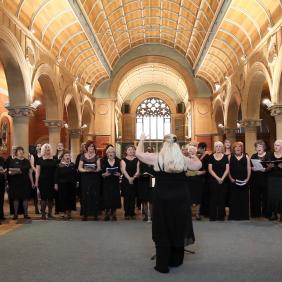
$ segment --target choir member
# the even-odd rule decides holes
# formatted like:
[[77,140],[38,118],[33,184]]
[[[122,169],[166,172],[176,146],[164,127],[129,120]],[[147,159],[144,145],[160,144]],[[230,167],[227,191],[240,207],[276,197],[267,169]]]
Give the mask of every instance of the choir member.
[[105,215],[104,220],[106,221],[110,220],[115,221],[117,220],[116,213],[116,209],[121,208],[121,201],[120,194],[119,179],[121,174],[120,171],[120,160],[116,156],[115,150],[113,146],[109,146],[106,151],[106,157],[101,160],[101,165],[103,181],[103,196],[105,211]]
[[86,143],[87,142],[83,142],[82,144],[81,142],[80,152],[77,156],[75,162],[75,167],[77,171],[77,176],[78,186],[76,190],[78,192],[76,193],[80,200],[81,202],[81,181],[80,172],[78,170],[80,159],[81,157],[86,151],[85,147]]
[[182,154],[187,157],[188,157],[188,146],[186,145],[182,145],[181,148]]
[[64,147],[63,143],[59,142],[57,145],[56,153],[54,157],[56,160],[57,158],[58,163],[59,163],[63,156],[64,152]]
[[[229,215],[230,195],[231,185],[229,177],[226,178],[225,189],[225,214],[228,219]],[[224,145],[224,153],[228,158],[231,155],[232,151],[232,144],[230,140],[226,139],[225,138]]]
[[[35,214],[40,214],[38,207],[38,203],[37,188],[35,187],[31,187],[31,190],[30,195],[33,200],[35,209]],[[36,167],[35,156],[33,154],[29,153],[29,160],[31,165],[32,173],[33,182],[35,183]]]
[[[144,143],[145,135],[142,134],[138,145],[136,154],[139,159],[143,162],[154,167],[156,182],[153,199],[153,209],[152,236],[156,246],[156,263],[155,270],[164,273],[169,272],[169,266],[175,267],[179,266],[183,263],[184,251],[184,242],[188,233],[194,238],[191,219],[191,213],[189,218],[190,204],[188,202],[189,194],[185,172],[187,169],[194,170],[200,170],[201,163],[196,156],[193,159],[184,157],[177,142],[176,136],[172,134],[165,135],[162,148],[159,154],[144,152]],[[190,232],[187,230],[190,225]]]
[[[196,215],[196,220],[201,220],[200,211],[200,207],[202,200],[203,191],[203,187],[205,182],[205,176],[206,172],[204,166],[202,165],[201,169],[197,171],[192,171],[188,170],[185,175],[188,176],[188,184],[191,196],[191,207],[195,207]],[[188,146],[188,155],[190,158],[194,158],[197,154],[197,147],[193,146]]]
[[230,140],[226,139],[225,138],[224,145],[224,154],[228,156],[231,155],[232,151],[232,144]]
[[[251,217],[256,218],[263,216],[264,217],[268,217],[270,216],[269,212],[267,208],[267,183],[269,168],[261,165],[261,167],[255,168],[251,162],[252,167],[252,171],[250,183],[251,184],[250,189],[250,203]],[[251,157],[251,161],[259,160],[260,161],[266,161],[270,160],[270,155],[266,151],[266,143],[262,140],[257,140],[254,145],[256,152]]]
[[244,146],[242,142],[236,142],[232,144],[233,148],[233,153],[229,157],[229,177],[231,182],[230,191],[230,209],[229,220],[249,220],[249,184],[248,184],[251,174],[251,169],[250,160],[248,156],[244,152]]
[[88,141],[85,146],[86,152],[81,156],[78,169],[80,173],[81,177],[81,213],[83,221],[87,221],[89,216],[94,216],[94,220],[98,220],[98,215],[100,200],[100,160],[96,153],[96,148],[93,141]]
[[210,201],[210,210],[209,214],[210,218],[210,221],[220,220],[224,220],[225,195],[226,187],[225,189],[226,183],[226,179],[228,175],[229,171],[229,165],[228,158],[223,152],[223,143],[219,141],[214,143],[214,147],[215,153],[212,154],[209,159],[208,169],[210,175],[209,179]]
[[1,221],[5,219],[4,214],[4,204],[5,186],[5,172],[6,174],[5,161],[4,159],[1,155],[0,158],[0,223],[1,225]]
[[55,184],[54,188],[58,193],[58,211],[63,213],[62,219],[71,219],[71,211],[76,210],[76,188],[77,174],[76,170],[75,165],[71,160],[70,151],[64,151],[61,156],[60,162],[57,166],[55,174]]
[[38,160],[36,167],[36,186],[39,189],[41,198],[41,207],[42,219],[45,220],[46,218],[46,207],[48,204],[48,219],[53,219],[52,211],[54,198],[54,185],[55,173],[57,161],[52,155],[51,148],[50,144],[44,144],[41,148],[41,156]]
[[19,200],[23,200],[24,218],[27,219],[31,219],[28,215],[28,200],[30,193],[30,187],[34,185],[32,175],[32,171],[31,166],[29,160],[24,157],[24,151],[23,147],[18,146],[15,150],[15,158],[10,160],[8,172],[10,181],[9,182],[9,186],[10,192],[12,196],[14,207],[14,220],[18,219]]
[[[143,221],[150,221],[152,216],[152,197],[153,189],[152,185],[153,185],[154,174],[153,167],[146,164],[147,163],[140,162],[139,165],[140,175],[138,179],[138,196],[142,203],[143,210],[144,212],[144,216]],[[152,149],[151,147],[147,147],[146,152],[152,153]]]
[[135,219],[135,200],[137,193],[137,179],[139,175],[139,164],[138,160],[135,155],[135,148],[133,145],[129,145],[126,150],[126,157],[121,160],[121,171],[123,175],[122,182],[122,186],[124,198],[124,209],[125,213],[124,216],[125,220],[134,219]]
[[273,213],[271,219],[277,219],[277,213],[281,214],[280,215],[280,220],[282,223],[282,140],[280,139],[281,140],[276,140],[274,144],[274,151],[270,156],[270,160],[271,162],[269,166],[271,169],[269,173],[268,182],[268,204],[269,208]]

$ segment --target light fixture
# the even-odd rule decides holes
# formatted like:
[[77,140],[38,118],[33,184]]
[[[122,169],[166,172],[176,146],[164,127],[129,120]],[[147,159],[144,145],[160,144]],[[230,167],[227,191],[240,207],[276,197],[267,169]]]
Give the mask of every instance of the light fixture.
[[220,84],[219,83],[215,83],[215,91],[217,92],[220,88]]
[[245,62],[247,58],[246,54],[243,54],[241,58],[242,61]]
[[64,128],[68,129],[69,127],[67,123],[64,123]]
[[31,33],[34,34],[35,34],[36,30],[35,32],[35,29],[31,29]]
[[37,109],[40,104],[41,106],[41,101],[37,100],[35,100],[31,105],[32,108]]
[[241,125],[238,121],[236,124],[238,129],[239,127],[240,129]]
[[87,128],[87,124],[83,124],[81,127],[81,129],[83,129]]
[[56,59],[57,64],[61,63],[63,60],[63,58],[59,56],[57,56]]
[[87,82],[86,83],[84,87],[87,91],[91,93],[91,89],[92,91],[91,87],[92,89],[91,84],[92,83]]
[[8,101],[6,102],[4,102],[4,107],[6,108],[10,106],[10,102]]
[[273,104],[270,99],[266,98],[264,99],[263,99],[262,103],[268,107],[266,108],[271,108],[269,107],[273,106]]
[[220,128],[224,128],[224,125],[221,123],[219,123],[218,126]]
[[273,30],[273,26],[271,25],[270,24],[267,28],[268,32],[271,32]]
[[227,80],[229,79],[228,75],[225,75],[224,79],[225,77],[225,80]]

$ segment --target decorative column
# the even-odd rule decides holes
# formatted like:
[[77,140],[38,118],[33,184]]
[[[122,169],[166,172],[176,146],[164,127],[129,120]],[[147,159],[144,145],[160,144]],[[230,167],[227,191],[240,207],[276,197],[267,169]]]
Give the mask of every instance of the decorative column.
[[52,153],[55,154],[57,145],[61,140],[60,134],[61,132],[61,128],[64,127],[65,122],[61,120],[44,120],[45,126],[47,126],[49,131],[49,144],[51,145],[52,149]]
[[82,130],[80,129],[69,129],[69,134],[70,138],[69,143],[70,141],[71,158],[74,162],[77,156],[80,152],[80,141]]
[[282,139],[282,104],[277,104],[272,106],[268,109],[271,111],[271,116],[274,116],[276,123],[276,139]]
[[245,151],[250,155],[252,155],[254,151],[254,144],[257,139],[257,127],[261,126],[261,119],[250,119],[248,120],[243,120],[240,122],[241,128],[242,126],[245,130]]
[[13,146],[21,146],[25,149],[25,153],[27,156],[29,149],[29,121],[30,117],[32,117],[35,110],[33,107],[27,106],[17,106],[13,107],[7,107],[8,111],[8,113],[13,119],[13,126],[14,130],[13,139]]
[[236,141],[236,136],[237,128],[224,128],[224,132],[225,132],[226,139],[230,140],[232,142]]

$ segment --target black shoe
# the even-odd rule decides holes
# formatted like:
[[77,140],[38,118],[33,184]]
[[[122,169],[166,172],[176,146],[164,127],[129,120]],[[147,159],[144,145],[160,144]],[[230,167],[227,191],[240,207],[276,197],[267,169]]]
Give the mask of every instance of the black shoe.
[[82,221],[87,221],[88,219],[88,217],[87,216],[83,216],[82,219]]
[[196,220],[198,221],[202,220],[201,216],[197,215],[199,216],[196,216]]
[[32,218],[27,215],[24,215],[24,219],[30,219]]
[[55,218],[52,214],[48,214],[48,219],[51,220],[55,219]]
[[18,218],[17,214],[16,216],[15,214],[12,219],[13,220],[17,220]]
[[105,221],[109,221],[110,220],[110,216],[109,215],[105,215],[104,220]]
[[148,217],[146,215],[143,219],[143,221],[148,221]]
[[35,210],[35,214],[38,215],[40,214],[39,209],[37,207]]
[[42,214],[41,217],[42,220],[46,220],[47,218],[46,219],[46,214]]
[[112,216],[112,220],[111,218],[112,221],[117,221],[117,217],[116,216]]
[[124,219],[126,220],[130,220],[130,217],[129,216],[125,216]]
[[99,221],[99,220],[98,216],[94,216],[94,221]]
[[162,273],[168,273],[169,271],[168,267],[167,269],[160,269],[155,266],[154,269],[159,272]]

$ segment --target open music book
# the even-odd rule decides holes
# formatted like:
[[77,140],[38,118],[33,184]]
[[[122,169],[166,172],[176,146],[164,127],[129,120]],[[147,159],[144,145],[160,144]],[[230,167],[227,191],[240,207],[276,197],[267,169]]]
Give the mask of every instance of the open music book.
[[115,173],[119,172],[119,167],[108,167],[107,166],[106,171],[111,174],[115,174]]

